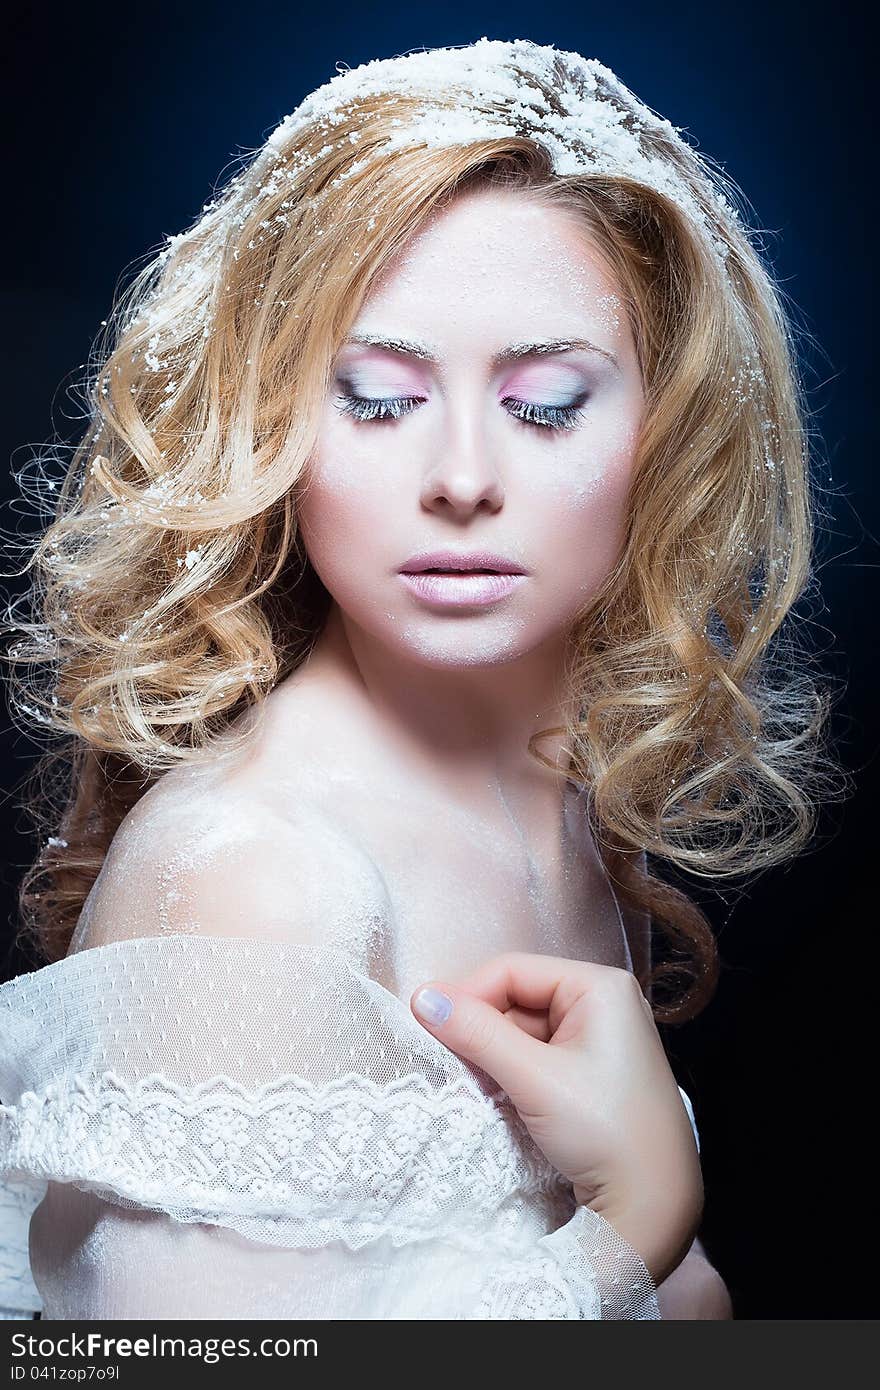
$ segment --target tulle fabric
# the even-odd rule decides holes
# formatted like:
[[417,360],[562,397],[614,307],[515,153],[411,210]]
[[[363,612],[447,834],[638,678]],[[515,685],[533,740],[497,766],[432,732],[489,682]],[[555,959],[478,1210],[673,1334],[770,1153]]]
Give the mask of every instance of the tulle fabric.
[[461,1059],[419,1025],[408,1005],[334,949],[259,939],[172,934],[117,941],[78,953],[0,986],[0,1245],[0,1303],[6,1317],[83,1318],[602,1318],[655,1319],[660,1316],[654,1285],[640,1257],[597,1212],[575,1204],[571,1184],[546,1161],[506,1095],[486,1073]]

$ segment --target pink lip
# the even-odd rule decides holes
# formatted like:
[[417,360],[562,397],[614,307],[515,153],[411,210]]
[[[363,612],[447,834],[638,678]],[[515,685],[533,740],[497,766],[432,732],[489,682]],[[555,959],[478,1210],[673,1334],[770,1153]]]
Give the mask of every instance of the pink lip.
[[527,577],[521,573],[449,572],[444,574],[430,573],[410,573],[402,572],[400,577],[414,595],[429,606],[439,609],[462,608],[491,605],[510,595]]
[[400,568],[401,572],[414,573],[432,569],[449,570],[456,570],[460,572],[490,571],[506,574],[521,574],[525,572],[521,565],[497,553],[481,552],[458,553],[452,550],[436,550],[411,556]]

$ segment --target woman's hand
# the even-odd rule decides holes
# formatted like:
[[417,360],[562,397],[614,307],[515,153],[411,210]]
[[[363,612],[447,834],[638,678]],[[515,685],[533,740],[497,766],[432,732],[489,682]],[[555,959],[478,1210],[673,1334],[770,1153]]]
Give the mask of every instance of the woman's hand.
[[[648,1004],[635,977],[624,969],[545,955],[513,952],[500,954],[455,983],[433,980],[412,993],[410,1005],[419,1022],[452,1050],[489,1074],[507,1093],[539,1148],[553,1165],[572,1182],[576,1199],[601,1214],[638,1251],[657,1286],[683,1261],[699,1226],[703,1203],[702,1174],[691,1125]],[[431,990],[444,994],[453,1006],[445,1020],[419,1012]]]

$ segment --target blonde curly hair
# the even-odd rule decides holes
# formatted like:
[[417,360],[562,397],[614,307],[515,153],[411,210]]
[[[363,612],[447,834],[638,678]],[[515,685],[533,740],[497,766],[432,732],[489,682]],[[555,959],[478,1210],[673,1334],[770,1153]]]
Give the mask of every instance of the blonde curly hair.
[[782,624],[810,584],[814,509],[804,395],[796,365],[793,326],[753,233],[739,216],[727,216],[716,192],[743,201],[728,179],[660,126],[640,132],[643,146],[687,181],[724,255],[721,261],[677,202],[634,178],[587,170],[559,175],[544,144],[526,131],[447,146],[386,143],[417,111],[416,97],[371,93],[333,116],[332,135],[317,114],[257,151],[184,235],[173,237],[119,294],[87,366],[88,423],[31,546],[27,617],[9,609],[12,702],[29,733],[46,728],[53,743],[28,778],[27,803],[46,843],[20,886],[21,935],[49,962],[64,957],[83,904],[123,816],[156,779],[177,764],[208,759],[248,738],[239,717],[299,665],[320,632],[330,601],[300,544],[296,515],[334,358],[372,284],[425,221],[464,190],[489,184],[572,212],[618,279],[637,348],[648,405],[634,463],[626,537],[617,564],[572,631],[567,678],[576,719],[564,729],[571,779],[588,788],[597,841],[623,900],[649,913],[666,946],[654,955],[649,981],[657,1021],[684,1021],[705,1006],[717,983],[719,955],[708,919],[683,891],[646,870],[641,852],[710,881],[762,870],[799,852],[813,833],[818,799],[833,794],[836,770],[819,740],[831,699],[807,676],[808,656]]

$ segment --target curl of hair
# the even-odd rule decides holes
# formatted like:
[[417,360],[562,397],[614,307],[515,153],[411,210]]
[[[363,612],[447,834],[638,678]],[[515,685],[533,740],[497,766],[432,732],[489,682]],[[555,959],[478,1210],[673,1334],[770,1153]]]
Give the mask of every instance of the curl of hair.
[[87,894],[126,812],[165,770],[243,745],[249,735],[242,715],[299,665],[321,630],[330,600],[298,541],[297,512],[335,355],[372,284],[416,231],[452,198],[488,184],[568,211],[604,258],[622,290],[642,369],[648,408],[634,463],[627,532],[617,565],[574,623],[567,670],[570,722],[531,739],[530,751],[545,733],[565,733],[569,778],[589,789],[598,845],[624,900],[650,914],[666,945],[646,982],[658,1021],[692,1018],[712,996],[720,964],[709,921],[683,891],[637,865],[640,852],[710,880],[762,870],[796,853],[812,834],[817,799],[834,793],[836,771],[818,739],[830,702],[806,676],[806,657],[782,627],[811,580],[812,514],[805,404],[783,299],[744,224],[723,215],[710,189],[741,196],[706,160],[653,130],[642,139],[684,174],[726,248],[726,274],[691,221],[664,195],[620,176],[555,174],[545,148],[528,133],[446,148],[381,146],[411,111],[400,92],[392,101],[373,95],[336,114],[331,135],[319,120],[255,153],[187,231],[169,242],[120,293],[87,365],[87,428],[60,480],[47,482],[54,502],[31,547],[27,617],[10,605],[6,627],[25,637],[9,647],[13,707],[55,742],[28,778],[28,805],[41,836],[53,832],[20,886],[23,934],[47,961],[64,957]]

